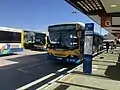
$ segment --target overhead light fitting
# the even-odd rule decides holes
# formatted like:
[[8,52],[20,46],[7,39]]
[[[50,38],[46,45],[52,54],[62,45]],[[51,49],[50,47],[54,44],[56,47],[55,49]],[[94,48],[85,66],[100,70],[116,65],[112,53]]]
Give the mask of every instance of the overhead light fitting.
[[113,8],[117,6],[115,4],[111,4],[113,5],[111,5],[109,6]]
[[87,11],[89,10],[84,6],[84,5],[79,2],[76,2],[81,6]]

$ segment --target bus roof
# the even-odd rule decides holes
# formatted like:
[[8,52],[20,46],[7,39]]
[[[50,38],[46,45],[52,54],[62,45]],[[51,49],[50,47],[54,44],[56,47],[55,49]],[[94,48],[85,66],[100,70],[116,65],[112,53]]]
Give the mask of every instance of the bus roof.
[[85,27],[85,24],[81,22],[65,22],[63,23],[58,23],[49,25],[52,26],[57,25],[68,24],[79,24],[83,27]]
[[[50,26],[60,25],[65,24],[80,24],[84,30],[85,26],[85,23],[81,22],[65,22],[63,23],[51,24]],[[98,35],[102,37],[104,36],[96,32],[93,33],[97,35]]]
[[46,35],[46,33],[36,31],[26,30],[22,30],[25,32],[32,32],[41,34]]
[[23,29],[18,29],[5,27],[0,27],[0,31],[4,31],[15,32],[21,32],[22,30]]

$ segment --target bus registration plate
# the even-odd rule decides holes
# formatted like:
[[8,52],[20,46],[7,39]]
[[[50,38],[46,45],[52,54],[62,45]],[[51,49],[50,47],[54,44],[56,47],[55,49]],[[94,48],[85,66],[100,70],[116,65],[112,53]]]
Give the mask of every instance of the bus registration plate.
[[58,58],[56,59],[62,60],[62,58]]

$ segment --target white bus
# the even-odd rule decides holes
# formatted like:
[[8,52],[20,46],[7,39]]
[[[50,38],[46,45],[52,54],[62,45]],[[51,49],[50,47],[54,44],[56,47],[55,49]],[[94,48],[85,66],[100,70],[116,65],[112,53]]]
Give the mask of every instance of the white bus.
[[20,52],[23,51],[23,41],[24,39],[23,34],[23,30],[11,28],[4,27],[0,27],[0,55],[9,54],[16,52]]

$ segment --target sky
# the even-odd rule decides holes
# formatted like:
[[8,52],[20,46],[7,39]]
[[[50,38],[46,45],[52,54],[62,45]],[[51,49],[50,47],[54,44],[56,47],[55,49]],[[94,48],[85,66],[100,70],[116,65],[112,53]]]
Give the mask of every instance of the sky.
[[[15,28],[24,29],[33,30],[41,32],[45,32],[47,31],[47,27],[52,24],[68,22],[78,22],[89,23],[94,22],[85,15],[73,7],[63,0],[0,0],[0,26]],[[101,27],[97,24],[95,24],[95,30],[96,32],[100,32],[100,29],[102,34],[106,34],[107,32],[106,30],[99,28]],[[77,12],[76,14],[72,14],[73,11]]]

